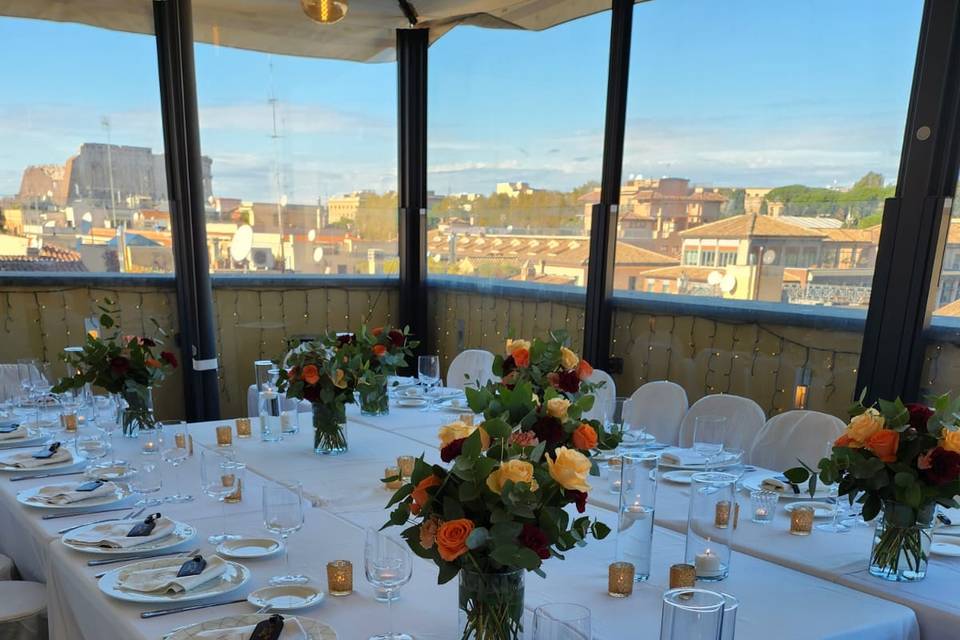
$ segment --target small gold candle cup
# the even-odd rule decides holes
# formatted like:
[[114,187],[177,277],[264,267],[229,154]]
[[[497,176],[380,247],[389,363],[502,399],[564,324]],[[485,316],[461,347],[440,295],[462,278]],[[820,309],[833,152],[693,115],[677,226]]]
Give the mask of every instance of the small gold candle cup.
[[617,598],[624,598],[630,596],[633,591],[635,572],[635,567],[632,563],[626,562],[614,562],[609,565],[608,572],[608,595]]
[[727,528],[730,522],[731,508],[731,502],[724,500],[722,501],[718,501],[715,506],[715,526],[718,528]]
[[397,457],[397,467],[399,468],[401,479],[404,481],[409,481],[414,469],[415,463],[415,456],[403,455]]
[[327,563],[328,592],[332,596],[340,597],[350,595],[353,590],[353,571],[352,562],[345,560],[335,560]]
[[176,448],[187,449],[187,439],[184,433],[175,433],[174,440]]
[[814,516],[814,510],[811,506],[801,505],[796,507],[791,511],[790,518],[790,534],[800,536],[807,536],[811,534],[813,528]]
[[682,588],[691,588],[695,586],[696,576],[696,569],[694,565],[688,564],[675,564],[670,567],[669,576],[669,589]]
[[61,426],[66,433],[75,433],[78,428],[78,417],[76,413],[69,412],[61,414],[60,419]]
[[236,481],[236,487],[234,491],[223,498],[223,502],[231,504],[242,502],[242,486],[243,480],[242,476],[237,477],[233,474],[225,474],[221,476],[221,481],[224,486],[232,486]]
[[252,426],[250,418],[236,418],[236,426],[237,438],[246,439],[252,437]]
[[216,426],[216,439],[218,447],[228,447],[232,446],[233,440],[232,427],[229,425]]
[[400,475],[400,468],[393,466],[389,466],[385,468],[384,475],[384,479],[396,477],[395,480],[383,483],[385,488],[389,490],[396,490],[403,486],[403,481]]

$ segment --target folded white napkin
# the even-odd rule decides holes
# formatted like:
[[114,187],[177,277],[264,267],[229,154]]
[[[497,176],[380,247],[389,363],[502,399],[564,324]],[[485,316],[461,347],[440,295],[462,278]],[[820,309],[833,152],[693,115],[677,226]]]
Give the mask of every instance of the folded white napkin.
[[133,526],[143,521],[142,519],[136,519],[116,521],[101,523],[91,527],[77,530],[66,535],[64,540],[72,544],[83,546],[118,549],[127,549],[158,540],[171,534],[175,528],[175,523],[166,517],[162,517],[157,520],[153,530],[149,536],[126,537]]
[[35,451],[21,452],[0,458],[0,466],[9,468],[28,469],[43,467],[55,464],[68,463],[73,460],[73,456],[69,450],[65,447],[61,446],[54,455],[49,458],[39,459],[32,457]]
[[[690,448],[670,447],[660,453],[660,459],[669,464],[684,466],[699,466],[707,464],[707,458],[703,455],[695,450]],[[712,460],[712,464],[726,464],[731,462],[735,457],[735,455],[727,452],[723,452]]]
[[793,493],[792,489],[788,487],[788,484],[775,477],[768,477],[761,481],[761,489],[782,493],[786,491]]
[[154,568],[146,569],[121,571],[118,575],[118,586],[128,590],[146,593],[170,593],[174,594],[187,592],[215,579],[225,573],[229,565],[223,559],[216,555],[206,557],[207,565],[202,573],[192,576],[176,577],[180,568],[189,558],[185,557],[169,558],[156,562]]
[[[198,633],[193,637],[211,640],[248,640],[254,630],[256,625],[246,626],[204,631]],[[305,637],[302,633],[300,627],[296,618],[285,617],[284,624],[279,640],[299,640]]]
[[107,482],[92,491],[78,491],[74,489],[87,481],[45,486],[38,490],[28,501],[46,504],[59,505],[64,505],[112,495],[116,492],[117,486],[111,482]]
[[17,429],[11,432],[5,433],[0,433],[0,442],[18,440],[25,439],[27,436],[27,429],[23,425],[19,425]]

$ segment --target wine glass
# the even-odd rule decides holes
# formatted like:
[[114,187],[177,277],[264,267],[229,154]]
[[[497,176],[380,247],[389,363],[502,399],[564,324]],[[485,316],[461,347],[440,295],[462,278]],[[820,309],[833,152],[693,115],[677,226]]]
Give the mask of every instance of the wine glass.
[[534,614],[533,640],[588,640],[592,639],[591,624],[591,614],[588,608],[577,604],[559,603],[553,603],[536,607]]
[[724,449],[724,442],[727,426],[727,418],[722,416],[697,416],[694,423],[693,448],[696,452],[701,454],[706,460],[705,467],[709,470],[712,462],[722,454]]
[[181,484],[177,468],[189,457],[188,442],[189,435],[186,422],[181,420],[166,420],[160,422],[161,428],[159,435],[159,445],[162,460],[173,468],[175,489],[174,494],[164,498],[164,502],[173,503],[183,503],[193,501],[193,495],[180,493]]
[[208,542],[212,544],[218,544],[225,541],[237,539],[239,536],[227,533],[227,525],[226,508],[224,499],[236,491],[238,484],[238,475],[230,469],[231,460],[213,451],[202,450],[200,454],[201,478],[201,486],[205,495],[221,503],[222,532],[213,534],[208,537]]
[[274,585],[303,584],[310,581],[309,577],[302,574],[293,574],[290,567],[289,558],[289,545],[287,541],[290,534],[301,529],[304,523],[304,514],[302,492],[302,487],[300,483],[296,483],[289,486],[277,483],[268,483],[263,486],[262,493],[262,509],[264,525],[267,530],[280,536],[283,542],[286,575],[270,577],[269,584]]
[[[814,527],[818,530],[833,533],[845,533],[850,531],[850,526],[841,521],[842,509],[838,493],[839,487],[839,483],[835,483],[827,485],[829,490],[828,501],[833,504],[832,518],[830,522],[818,524]],[[832,455],[834,443],[831,441],[826,445],[825,457],[829,457]]]
[[412,578],[412,557],[408,548],[392,538],[373,528],[368,528],[366,532],[364,555],[365,577],[371,585],[386,592],[388,611],[387,621],[391,632],[374,636],[369,640],[412,640],[411,635],[393,632],[392,606],[393,594]]
[[22,358],[17,360],[17,370],[21,393],[20,394],[20,406],[27,406],[33,395],[33,381],[32,372],[35,368],[36,360],[32,358]]
[[144,463],[131,470],[130,486],[133,491],[139,494],[140,498],[134,507],[148,507],[160,504],[163,501],[155,498],[147,498],[148,495],[158,493],[162,487],[162,471],[160,465],[153,463]]
[[97,462],[105,457],[110,453],[112,446],[108,434],[102,429],[95,427],[86,427],[77,430],[75,441],[75,449],[87,459],[93,462],[93,467],[97,467]]
[[439,356],[435,355],[425,355],[418,358],[418,382],[428,390],[439,384],[440,380],[440,371]]
[[111,455],[109,465],[111,468],[121,465],[127,465],[125,461],[116,459],[116,450],[112,446],[112,442],[114,434],[120,427],[120,417],[118,407],[113,397],[98,395],[93,397],[93,403],[95,410],[97,426],[101,428],[108,436],[111,445],[110,450]]

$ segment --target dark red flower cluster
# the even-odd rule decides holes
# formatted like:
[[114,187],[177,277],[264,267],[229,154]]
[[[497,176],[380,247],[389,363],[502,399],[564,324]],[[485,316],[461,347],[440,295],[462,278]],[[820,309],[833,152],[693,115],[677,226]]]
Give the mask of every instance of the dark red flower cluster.
[[557,373],[557,379],[556,386],[561,390],[568,393],[577,393],[579,390],[581,381],[575,370],[563,371]]
[[532,427],[532,431],[536,434],[538,441],[546,443],[548,450],[552,451],[564,440],[564,433],[562,424],[559,419],[549,416],[540,416]]
[[565,490],[565,497],[576,505],[577,513],[584,513],[585,511],[588,495],[588,494],[579,490]]
[[506,357],[503,361],[502,366],[502,377],[505,377],[517,369],[515,358],[511,355]]
[[447,445],[441,449],[440,455],[443,462],[451,462],[460,455],[466,438],[461,438],[452,441]]
[[404,346],[405,342],[405,337],[403,333],[399,330],[393,329],[388,334],[389,339],[390,339],[394,346],[399,348]]
[[908,403],[906,407],[909,413],[909,423],[912,428],[919,432],[923,433],[927,433],[927,423],[934,414],[934,411],[922,404],[916,403]]
[[337,335],[337,340],[340,345],[346,345],[353,344],[356,339],[355,335],[352,333],[341,333]]
[[166,351],[162,351],[160,355],[161,359],[169,365],[175,369],[178,365],[178,361],[176,357],[172,352]]
[[518,542],[522,545],[534,551],[541,560],[547,560],[550,556],[549,542],[545,533],[538,526],[528,523],[524,523],[522,530],[518,538]]
[[320,401],[320,394],[321,390],[319,385],[303,385],[303,398],[308,401],[312,403]]
[[933,485],[942,485],[957,480],[960,476],[960,454],[942,448],[938,446],[922,456],[918,462],[918,466],[925,479]]
[[111,372],[118,376],[126,375],[130,368],[130,361],[125,357],[121,356],[117,356],[111,359],[110,364]]

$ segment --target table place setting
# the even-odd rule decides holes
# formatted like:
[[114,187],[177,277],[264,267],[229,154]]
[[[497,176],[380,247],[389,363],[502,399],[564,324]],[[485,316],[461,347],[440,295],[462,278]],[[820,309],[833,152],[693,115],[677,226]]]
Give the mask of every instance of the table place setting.
[[[274,640],[338,640],[338,635],[331,627],[319,621],[310,618],[295,616],[285,617],[274,614],[245,614],[243,615],[229,616],[190,625],[176,630],[164,636],[164,640],[247,640],[263,638]],[[281,618],[283,625],[279,635],[258,636],[254,634],[260,624],[273,618]]]
[[145,559],[106,572],[98,581],[98,587],[104,594],[117,599],[141,603],[161,603],[191,601],[227,594],[243,586],[250,579],[250,571],[243,565],[212,555],[207,558],[195,556],[186,560],[181,556]]
[[695,449],[676,447],[669,447],[660,451],[660,466],[685,470],[715,470],[739,464],[742,456],[737,453],[722,451],[714,456],[707,455]]
[[12,472],[23,471],[42,468],[46,470],[63,469],[84,462],[85,458],[73,451],[69,445],[63,445],[58,440],[49,445],[45,445],[31,452],[21,452],[0,456],[0,471]]
[[83,480],[83,481],[37,487],[18,492],[17,501],[22,504],[36,508],[53,509],[73,508],[79,505],[85,507],[107,506],[122,501],[131,495],[130,490],[124,486],[113,482],[106,482],[99,480]]
[[83,525],[63,534],[61,541],[63,545],[77,551],[99,555],[134,554],[163,551],[175,547],[192,539],[196,534],[196,529],[190,525],[164,517],[159,514],[154,514],[141,521],[134,519],[113,520]]

